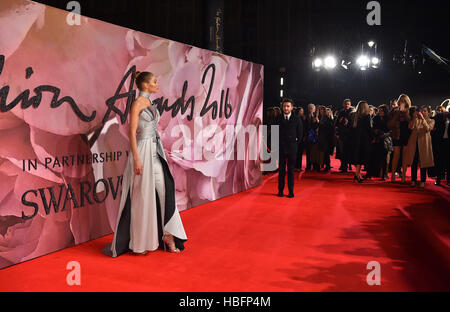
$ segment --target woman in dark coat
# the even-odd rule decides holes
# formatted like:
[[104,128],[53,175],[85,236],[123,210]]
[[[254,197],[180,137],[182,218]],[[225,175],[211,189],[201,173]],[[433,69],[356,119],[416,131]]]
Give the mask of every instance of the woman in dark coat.
[[305,123],[304,132],[305,133],[304,138],[305,143],[304,146],[306,149],[307,162],[306,167],[306,171],[310,171],[312,166],[314,170],[319,171],[321,167],[318,167],[317,159],[318,149],[318,134],[317,134],[319,123],[319,119],[316,110],[316,106],[313,104],[308,104],[308,113],[305,119]]
[[388,110],[387,105],[380,105],[378,113],[373,119],[373,130],[372,151],[368,168],[367,177],[379,177],[381,172],[381,177],[384,182],[387,178],[387,159],[388,155],[392,150],[392,140],[390,136],[389,130],[387,126]]
[[[298,171],[302,171],[303,160],[304,146],[304,136],[300,142],[299,141],[298,148],[297,159],[296,168]],[[298,110],[298,115],[301,119],[303,124],[303,131],[305,137],[305,132],[304,128],[306,123],[306,118],[303,107],[300,107]]]
[[369,114],[369,104],[365,101],[360,101],[355,112],[352,117],[352,135],[354,144],[352,156],[352,164],[356,165],[356,170],[354,180],[362,184],[363,180],[361,174],[361,166],[367,164],[370,154],[370,142],[372,138],[372,122],[371,118]]
[[318,141],[318,153],[319,157],[318,162],[320,169],[324,165],[326,166],[325,171],[327,172],[331,169],[330,162],[330,155],[332,155],[334,147],[334,137],[333,120],[327,115],[325,106],[319,106],[319,116]]

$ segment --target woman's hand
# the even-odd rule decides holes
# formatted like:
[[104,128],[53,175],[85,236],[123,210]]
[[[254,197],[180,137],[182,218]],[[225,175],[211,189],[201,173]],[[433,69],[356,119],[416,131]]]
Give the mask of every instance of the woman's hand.
[[419,111],[418,116],[419,118],[423,120],[425,119],[422,113],[420,112]]
[[143,166],[139,158],[138,159],[134,161],[134,171],[135,175],[139,175],[138,176],[142,175],[143,171]]

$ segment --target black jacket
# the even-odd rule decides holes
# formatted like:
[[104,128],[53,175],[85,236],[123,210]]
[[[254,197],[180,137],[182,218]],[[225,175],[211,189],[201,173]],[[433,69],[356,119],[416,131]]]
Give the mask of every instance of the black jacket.
[[305,124],[304,129],[306,133],[303,134],[306,136],[307,136],[308,132],[312,129],[317,130],[319,126],[319,122],[314,122],[314,119],[316,115],[317,117],[317,113],[315,113],[314,116],[310,116],[312,115],[308,114],[305,119]]
[[298,144],[302,141],[303,137],[303,125],[302,120],[299,116],[292,113],[289,121],[285,121],[285,115],[283,114],[279,116],[277,124],[279,125],[280,129],[279,135],[280,149],[280,153],[288,154],[293,153],[297,153]]
[[[439,113],[434,117],[435,123],[435,127],[432,132],[431,134],[432,136],[433,142],[437,143],[441,141],[443,139],[445,130],[446,128],[446,117],[448,113],[444,114],[445,113]],[[450,128],[448,131],[450,132]]]
[[[338,116],[336,119],[336,132],[338,136],[347,136],[350,134],[351,130],[351,114],[355,111],[351,108],[347,110],[343,109],[339,112]],[[345,125],[346,120],[347,121],[347,125]]]
[[334,131],[333,120],[326,116],[320,120],[318,130],[318,145],[319,151],[324,152],[329,155],[333,154],[334,146]]
[[[356,165],[360,165],[367,164],[370,156],[370,143],[373,137],[373,128],[372,121],[369,115],[358,118],[357,127],[355,128],[351,127],[351,135],[353,147],[352,164]],[[353,120],[350,124],[353,125]],[[353,116],[352,119],[357,117]]]

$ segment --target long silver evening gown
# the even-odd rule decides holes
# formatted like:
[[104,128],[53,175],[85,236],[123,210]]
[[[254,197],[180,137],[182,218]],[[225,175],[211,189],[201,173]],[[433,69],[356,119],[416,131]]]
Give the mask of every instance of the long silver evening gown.
[[[117,257],[124,253],[131,251],[138,253],[143,253],[147,251],[153,251],[163,247],[162,239],[164,234],[173,234],[176,247],[184,251],[184,243],[188,240],[176,205],[174,180],[169,168],[162,144],[157,129],[157,124],[160,119],[160,114],[153,104],[141,112],[138,123],[137,138],[138,154],[143,166],[143,174],[139,176],[134,174],[134,162],[131,150],[123,176],[121,199],[115,234],[113,242],[106,245],[102,252],[112,257]],[[149,94],[141,91],[140,95],[149,98]]]

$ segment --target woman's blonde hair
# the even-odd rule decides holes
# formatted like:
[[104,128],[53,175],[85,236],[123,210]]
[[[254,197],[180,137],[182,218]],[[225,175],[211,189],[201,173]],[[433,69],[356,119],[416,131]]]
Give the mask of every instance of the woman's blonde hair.
[[369,105],[367,101],[360,101],[357,106],[356,111],[354,114],[353,123],[353,128],[356,128],[357,126],[358,118],[369,115],[370,114],[370,110]]
[[403,102],[405,103],[405,108],[408,109],[412,106],[411,101],[408,95],[404,94],[401,94],[398,99],[397,102],[399,107],[400,107],[400,103]]
[[317,112],[319,117],[321,116],[321,112],[323,112],[323,115],[326,116],[326,107],[322,105],[318,105],[320,106],[317,106]]
[[443,101],[440,106],[443,106],[444,108],[444,112],[447,108],[448,110],[448,106],[450,105],[450,99],[447,99]]
[[326,110],[326,115],[333,120],[334,119],[333,114],[333,113],[332,109],[327,107]]

